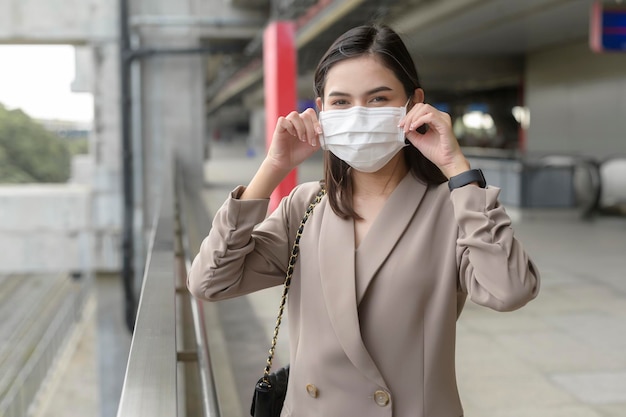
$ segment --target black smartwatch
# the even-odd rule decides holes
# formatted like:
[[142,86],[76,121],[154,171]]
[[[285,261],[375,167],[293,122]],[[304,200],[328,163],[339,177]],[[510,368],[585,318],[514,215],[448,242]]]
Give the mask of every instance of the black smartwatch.
[[450,177],[448,184],[450,191],[467,185],[471,183],[476,182],[480,188],[486,188],[486,181],[483,174],[482,170],[478,169],[471,169],[455,176]]

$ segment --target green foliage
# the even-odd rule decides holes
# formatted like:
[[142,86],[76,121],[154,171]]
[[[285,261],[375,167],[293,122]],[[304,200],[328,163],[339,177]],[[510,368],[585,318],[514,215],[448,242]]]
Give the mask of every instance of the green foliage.
[[84,154],[89,154],[89,146],[88,139],[74,139],[67,142],[68,149],[71,155]]
[[66,182],[70,176],[71,162],[71,156],[67,144],[60,138],[45,129],[20,110],[8,110],[0,103],[0,183],[57,182]]

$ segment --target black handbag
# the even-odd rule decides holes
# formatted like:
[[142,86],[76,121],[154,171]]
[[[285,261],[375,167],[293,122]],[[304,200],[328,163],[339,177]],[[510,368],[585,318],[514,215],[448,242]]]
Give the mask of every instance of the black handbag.
[[321,200],[326,193],[325,189],[322,189],[308,207],[300,223],[291,253],[287,269],[277,318],[268,358],[266,364],[264,371],[264,375],[258,380],[255,386],[250,412],[252,417],[279,417],[282,409],[286,394],[289,374],[289,364],[275,372],[271,372],[271,368],[276,346],[278,334],[295,264],[299,253],[299,244],[305,224],[314,208]]

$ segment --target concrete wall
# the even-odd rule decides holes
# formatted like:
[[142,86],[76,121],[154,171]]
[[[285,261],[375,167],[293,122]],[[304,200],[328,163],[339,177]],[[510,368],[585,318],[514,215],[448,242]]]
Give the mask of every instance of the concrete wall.
[[[25,43],[70,44],[77,46],[77,75],[72,87],[75,91],[90,92],[94,95],[94,117],[89,157],[74,161],[71,183],[89,185],[90,237],[93,241],[90,265],[98,271],[117,271],[121,268],[122,180],[120,124],[119,45],[119,0],[0,0],[0,43]],[[204,119],[204,85],[205,57],[198,55],[169,55],[136,60],[133,82],[133,123],[135,167],[135,212],[136,270],[139,276],[144,263],[142,239],[150,224],[156,201],[160,192],[159,178],[168,171],[172,153],[183,162],[187,184],[197,190],[201,184],[205,137]],[[263,10],[243,10],[221,0],[130,0],[130,20],[135,47],[172,48],[192,48],[201,46],[201,40],[214,37],[252,37],[265,22]],[[55,258],[49,267],[55,268],[60,261]],[[26,242],[30,239],[28,230],[24,230]],[[66,197],[59,195],[59,203]]]
[[19,185],[19,186],[0,186],[0,273],[28,273],[78,271],[91,271],[92,265],[93,241],[91,237],[91,191],[89,187],[78,185]]
[[78,44],[110,38],[117,30],[116,20],[117,16],[117,0],[2,0],[0,10],[0,43],[53,43]]
[[581,154],[601,158],[616,154],[626,155],[626,53],[602,54],[593,54],[585,42],[556,49],[545,50],[528,56],[525,79],[526,103],[530,110],[530,125],[527,137],[527,150],[532,153],[564,152]]
[[[90,158],[75,161],[71,182],[86,185],[91,189],[89,196],[90,224],[93,242],[90,265],[96,270],[115,271],[120,269],[120,241],[122,205],[121,200],[121,165],[119,106],[118,0],[1,0],[0,27],[0,43],[67,44],[78,46],[76,54],[77,68],[76,79],[71,88],[78,92],[91,92],[94,96],[94,114],[93,129],[90,139]],[[58,204],[70,204],[62,200],[73,199],[60,192]],[[28,219],[24,219],[25,241],[29,241]],[[56,268],[61,261],[56,258],[51,258],[50,268]],[[67,262],[71,264],[75,255],[69,254]],[[48,229],[55,230],[54,222]],[[15,207],[23,204],[15,201]],[[29,191],[35,193],[36,187]],[[16,243],[19,247],[24,243]],[[1,261],[5,257],[0,254]]]

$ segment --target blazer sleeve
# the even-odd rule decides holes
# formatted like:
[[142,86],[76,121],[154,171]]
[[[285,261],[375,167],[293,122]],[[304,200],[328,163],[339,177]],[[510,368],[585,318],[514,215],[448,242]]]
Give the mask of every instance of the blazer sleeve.
[[499,187],[490,187],[483,189],[471,185],[453,190],[450,195],[454,210],[454,214],[459,227],[459,234],[457,238],[457,263],[459,267],[459,286],[475,302],[498,311],[511,311],[521,307],[538,295],[540,276],[537,268],[514,235],[510,218],[503,207],[498,203]]
[[187,282],[188,289],[195,297],[211,301],[230,298],[273,286],[283,284],[289,249],[288,226],[288,208],[295,190],[281,201],[279,207],[266,218],[269,203],[269,199],[243,200],[238,199],[245,188],[241,186],[233,191],[215,215],[209,234],[203,241],[188,273]]

